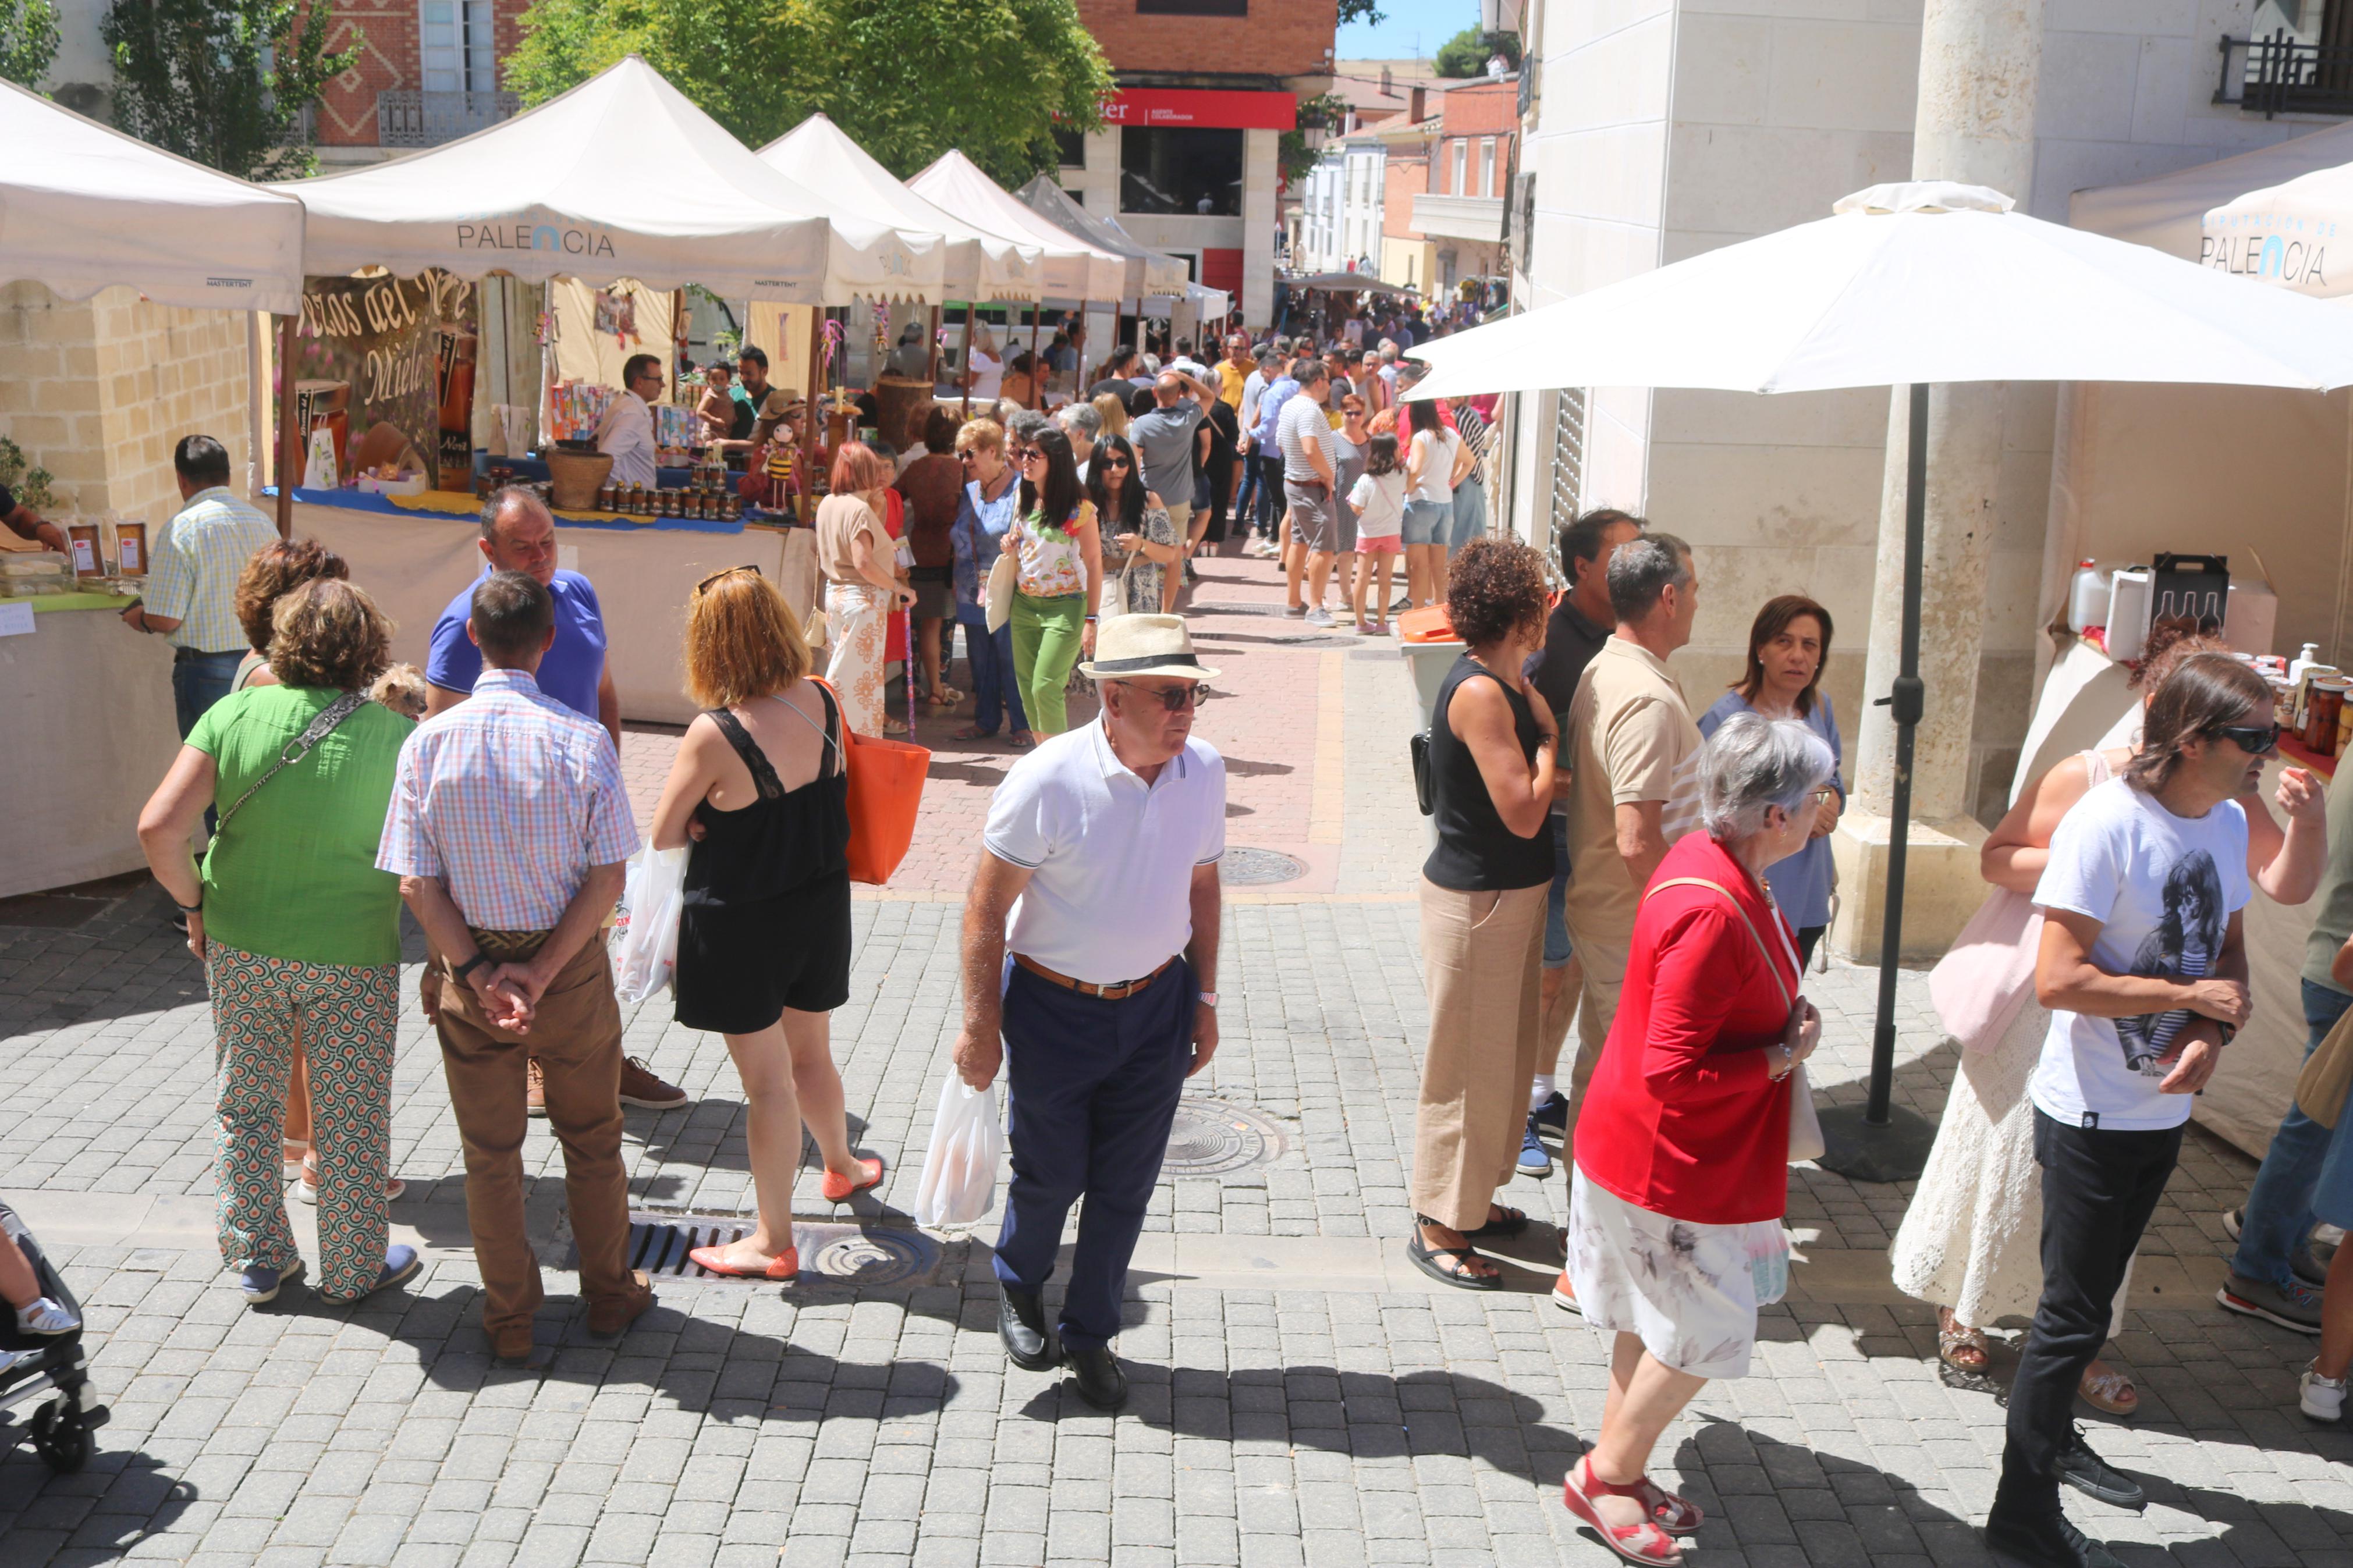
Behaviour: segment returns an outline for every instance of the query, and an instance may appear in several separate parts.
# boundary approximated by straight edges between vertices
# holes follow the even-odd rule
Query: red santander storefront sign
[[[1126,89],[1114,95],[1103,107],[1107,122],[1118,126],[1288,130],[1296,129],[1297,100],[1293,94],[1225,89]]]

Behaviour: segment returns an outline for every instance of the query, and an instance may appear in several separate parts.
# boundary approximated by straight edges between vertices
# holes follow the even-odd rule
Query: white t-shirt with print
[[[2249,902],[2246,818],[2236,802],[2225,801],[2197,819],[2179,817],[2120,777],[2095,786],[2060,820],[2033,901],[2042,908],[2086,915],[2104,923],[2088,957],[2109,973],[2197,979],[2211,973],[2232,914]],[[2184,1009],[2115,1019],[2055,1010],[2029,1090],[2038,1108],[2069,1125],[2126,1131],[2169,1130],[2189,1118],[2193,1097],[2158,1092],[2172,1066],[2161,1061],[2194,1015]]]

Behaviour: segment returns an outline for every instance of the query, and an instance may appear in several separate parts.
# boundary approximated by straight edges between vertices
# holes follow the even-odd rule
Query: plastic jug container
[[[2098,568],[2093,560],[2082,560],[2071,581],[2068,622],[2070,627],[2079,633],[2090,627],[2106,626],[2109,617],[2113,588],[2113,574]]]

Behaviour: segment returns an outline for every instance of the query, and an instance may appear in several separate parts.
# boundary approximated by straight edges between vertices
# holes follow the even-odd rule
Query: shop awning
[[[1055,299],[1113,300],[1122,298],[1126,258],[1050,221],[991,180],[960,152],[951,150],[906,183],[912,191],[989,233],[1042,249],[1045,260],[1045,292]]]
[[[1293,290],[1315,289],[1343,292],[1367,292],[1385,295],[1403,296],[1411,290],[1384,281],[1375,273],[1338,271],[1277,279],[1285,287]]]
[[[2266,188],[2253,189],[2203,215],[2200,258],[2205,265],[2263,283],[2320,298],[2333,298],[2353,293],[2353,236],[2345,231],[2353,221],[2353,149],[2347,163],[2316,170]]]
[[[13,83],[0,83],[0,281],[33,280],[68,300],[83,300],[111,285],[130,286],[159,304],[292,314],[299,307],[303,270],[303,214],[300,204],[281,194],[180,158],[92,121]]]
[[[948,297],[961,300],[1035,299],[1044,290],[1046,259],[1043,246],[987,232],[923,196],[894,177],[824,114],[818,112],[757,153],[763,162],[807,187],[828,193],[849,210],[902,229],[936,232],[946,238],[943,288]]]
[[[885,225],[771,168],[635,55],[543,105],[455,142],[385,163],[273,187],[298,195],[307,209],[306,265],[318,275],[382,266],[399,275],[436,267],[469,278],[500,271],[533,281],[568,275],[596,285],[627,278],[663,289],[696,283],[725,297],[840,306],[858,297],[941,300],[947,237]]]
[[[1015,195],[1050,222],[1123,258],[1125,267],[1120,298],[1137,298],[1147,295],[1183,295],[1189,275],[1185,263],[1141,246],[1114,224],[1097,217],[1074,202],[1047,175],[1039,174],[1019,189]]]

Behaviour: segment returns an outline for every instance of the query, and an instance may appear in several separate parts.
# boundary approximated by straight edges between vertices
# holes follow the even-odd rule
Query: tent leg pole
[[[935,389],[939,354],[939,336],[942,312],[941,308],[935,305],[929,310],[929,325],[926,381],[927,389]]]
[[[974,319],[974,304],[968,300],[965,310],[960,361],[959,384],[962,395],[962,412],[960,417],[968,420],[971,416],[971,344]]]
[[[1899,671],[1889,697],[1878,700],[1890,706],[1896,731],[1882,942],[1867,1101],[1858,1117],[1853,1107],[1828,1107],[1820,1113],[1827,1150],[1820,1164],[1857,1180],[1888,1182],[1915,1179],[1923,1170],[1934,1135],[1934,1123],[1892,1104],[1892,1083],[1897,1033],[1895,1005],[1901,948],[1915,730],[1925,713],[1925,688],[1919,675],[1930,389],[1925,383],[1909,387],[1909,405]]]
[[[1029,351],[1031,361],[1030,383],[1032,406],[1042,412],[1045,406],[1043,382],[1038,354],[1038,342],[1039,324],[1042,312],[1042,299],[1031,302],[1031,334]]]
[[[823,338],[824,306],[812,306],[812,321],[807,359],[807,370],[798,459],[801,470],[799,495],[803,504],[809,508],[807,521],[813,521],[817,409],[820,394],[820,360]]]
[[[279,318],[277,365],[279,449],[276,520],[280,537],[291,539],[295,484],[301,468],[302,433],[297,429],[295,358],[299,315],[290,314]]]

